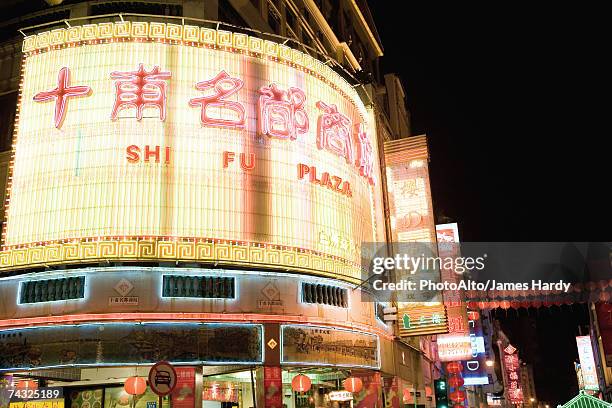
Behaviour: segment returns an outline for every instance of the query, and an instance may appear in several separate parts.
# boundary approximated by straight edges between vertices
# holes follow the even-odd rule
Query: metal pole
[[[257,408],[255,390],[255,384],[253,372],[253,370],[251,367],[250,371],[251,381],[252,395],[252,399],[253,407],[256,408]]]

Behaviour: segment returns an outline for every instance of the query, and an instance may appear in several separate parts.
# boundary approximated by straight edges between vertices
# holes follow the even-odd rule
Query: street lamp
[[[492,360],[486,360],[485,365],[488,367],[493,367],[494,365],[494,361]]]

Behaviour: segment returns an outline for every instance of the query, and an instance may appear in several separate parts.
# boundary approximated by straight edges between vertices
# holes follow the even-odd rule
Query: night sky
[[[386,54],[381,61],[382,71],[399,73],[405,88],[408,107],[412,115],[413,135],[427,133],[431,152],[430,171],[435,212],[459,223],[461,241],[610,241],[609,167],[610,131],[594,128],[602,110],[595,98],[602,91],[603,25],[597,24],[595,14],[584,16],[584,10],[538,9],[533,4],[521,8],[517,3],[507,4],[511,8],[492,10],[487,3],[445,5],[426,10],[415,6],[420,2],[401,2],[401,10],[387,1],[368,1]],[[589,324],[585,306],[566,307],[515,312],[499,310],[497,314],[512,341],[527,348],[522,358],[536,364],[536,389],[540,400],[548,400],[552,407],[567,401],[577,388],[572,362],[577,356],[575,340],[579,324]]]

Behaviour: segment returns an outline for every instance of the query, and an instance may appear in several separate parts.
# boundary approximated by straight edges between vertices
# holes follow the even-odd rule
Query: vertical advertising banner
[[[520,383],[520,364],[517,349],[510,344],[503,349],[503,360],[505,372],[507,389],[506,392],[508,399],[511,403],[516,405],[521,404],[524,402],[523,393]]]
[[[464,294],[462,290],[448,291],[443,292],[443,298],[447,313],[448,321],[448,334],[442,334],[437,336],[438,357],[440,361],[445,362],[467,360],[472,357],[472,345],[471,338],[469,334],[466,304]],[[458,227],[456,223],[436,225],[436,232],[438,247],[438,253],[441,258],[455,258],[460,256],[459,238]],[[446,263],[443,263],[441,269],[441,278],[443,282],[459,283],[463,275],[455,273],[455,270]]]
[[[415,136],[385,143],[384,150],[388,186],[391,223],[394,242],[434,242],[436,237],[431,195],[429,174],[427,162],[428,158],[427,142],[425,136]]]
[[[195,408],[195,367],[176,367],[175,369],[177,377],[177,382],[175,388],[172,393],[172,404],[173,408]]]
[[[463,367],[463,377],[465,381],[465,385],[484,385],[489,384],[489,379],[487,374],[485,365],[486,355],[480,312],[469,308],[467,310],[471,355],[468,359],[462,362]]]
[[[599,390],[599,386],[598,379],[592,346],[591,337],[589,336],[577,336],[576,339],[582,375],[583,385],[584,389],[589,390]]]
[[[282,372],[280,367],[264,367],[264,408],[282,408]]]

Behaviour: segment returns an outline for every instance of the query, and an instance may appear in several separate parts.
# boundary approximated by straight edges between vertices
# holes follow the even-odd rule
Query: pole
[[[250,372],[251,379],[252,397],[253,407],[256,408],[257,408],[256,400],[255,387],[254,377],[253,373],[253,369],[251,367]]]
[[[159,397],[159,404],[158,408],[162,408],[163,400],[163,398],[160,394]]]

